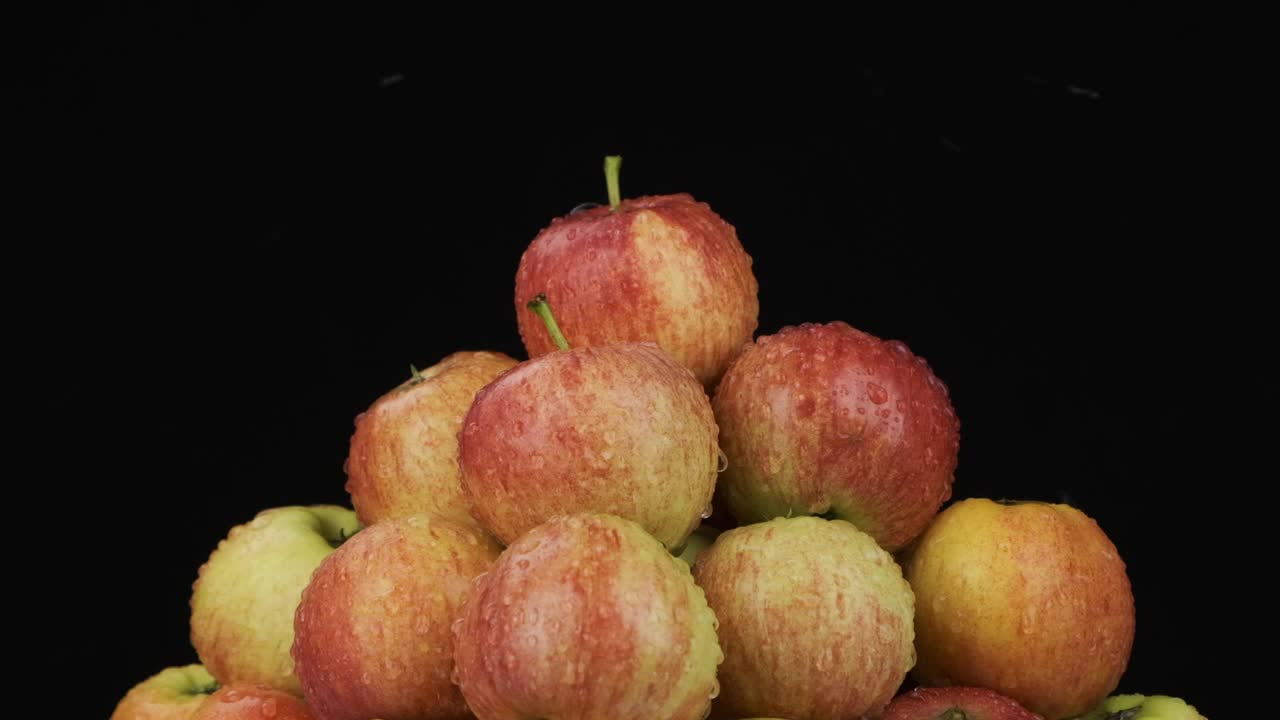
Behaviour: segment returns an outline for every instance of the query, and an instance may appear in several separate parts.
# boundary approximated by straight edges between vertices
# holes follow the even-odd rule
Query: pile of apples
[[[943,382],[902,342],[881,340],[841,322],[800,325],[754,339],[759,307],[751,260],[728,223],[686,194],[621,200],[616,157],[605,160],[610,205],[579,209],[544,228],[524,253],[515,279],[517,320],[529,361],[490,352],[459,352],[412,376],[357,417],[346,470],[352,506],[276,507],[231,530],[199,570],[191,600],[191,641],[202,664],[168,669],[134,687],[118,704],[114,720],[175,718],[583,720],[844,719],[1200,718],[1195,709],[1174,697],[1108,696],[1127,667],[1134,636],[1135,606],[1124,563],[1103,530],[1080,510],[1064,505],[969,498],[949,505],[959,446],[959,423]],[[919,687],[898,696],[909,673]]]

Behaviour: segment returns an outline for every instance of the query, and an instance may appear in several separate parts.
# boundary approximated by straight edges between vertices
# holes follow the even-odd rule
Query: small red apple
[[[899,341],[886,342],[841,322],[783,328],[776,335],[761,337],[731,364],[712,400],[729,466],[720,480],[727,505],[738,521],[748,523],[795,515],[823,515],[847,520],[871,535],[891,553],[903,547],[923,530],[949,496],[958,455],[959,425],[946,389],[924,362]]]
[[[970,685],[994,689],[1051,720],[1072,717],[1093,708],[1115,689],[1127,665],[1134,637],[1134,601],[1125,567],[1116,548],[1095,521],[1074,507],[1044,503],[1003,504],[984,499],[969,499],[951,505],[939,515],[910,550],[903,566],[917,598],[915,622],[918,663],[912,674],[925,686]]]
[[[459,434],[459,461],[464,492],[474,517],[505,544],[555,515],[583,512],[611,513],[636,521],[669,548],[680,547],[710,508],[719,464],[716,424],[708,397],[693,375],[658,347],[649,343],[628,343],[562,350],[535,358],[508,371],[478,393]]]
[[[471,523],[419,515],[385,520],[368,527],[341,546],[320,565],[306,589],[297,610],[292,654],[305,695],[321,720],[367,720],[373,717],[442,720],[468,717],[463,699],[451,682],[454,650],[451,628],[475,577],[486,571],[501,551],[495,542]]]
[[[233,684],[219,689],[203,702],[190,720],[316,720],[311,710],[304,702],[289,694],[263,685],[245,684]]]
[[[622,342],[655,342],[709,387],[713,387],[732,357],[751,339],[758,319],[757,283],[751,269],[752,262],[736,236],[735,230],[706,205],[685,194],[654,196],[621,201],[617,188],[617,167],[605,162],[612,204],[558,218],[537,235],[522,256],[516,278],[515,304],[520,333],[531,359],[556,350],[537,318],[526,310],[526,303],[543,293],[556,310],[561,327],[575,346],[591,346]]]
[[[917,688],[894,699],[885,710],[880,720],[1044,720],[1040,716],[1028,711],[1015,701],[990,689],[969,687],[948,687],[944,688]]]
[[[455,628],[457,681],[470,708],[480,720],[507,720],[540,718],[634,720],[701,720],[716,690],[716,668],[723,656],[716,642],[715,617],[685,565],[635,523],[611,515],[588,514],[557,517],[529,531],[512,544],[477,583]]]
[[[457,463],[457,434],[476,393],[504,371],[517,364],[515,360],[499,352],[457,352],[421,372],[414,369],[411,378],[374,402],[370,408],[358,416],[346,466],[348,481],[346,487],[358,516],[365,525],[389,518],[403,517],[426,512],[472,522],[462,494]]]

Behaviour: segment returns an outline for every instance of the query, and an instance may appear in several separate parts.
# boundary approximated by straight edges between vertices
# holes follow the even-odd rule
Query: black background
[[[520,253],[539,230],[581,201],[604,201],[602,156],[623,154],[623,195],[690,192],[735,225],[760,280],[760,335],[803,321],[843,320],[878,336],[902,339],[948,383],[963,429],[955,495],[1068,501],[1098,520],[1127,561],[1138,608],[1137,641],[1121,691],[1184,695],[1209,716],[1224,716],[1229,683],[1220,670],[1232,641],[1219,622],[1237,610],[1220,540],[1234,532],[1227,461],[1264,440],[1264,430],[1226,404],[1246,392],[1253,407],[1274,404],[1277,384],[1240,345],[1264,304],[1249,298],[1227,314],[1213,310],[1224,294],[1248,288],[1258,264],[1234,255],[1204,211],[1203,170],[1213,154],[1196,121],[1205,101],[1185,89],[1203,81],[1184,26],[1129,28],[1054,52],[1007,52],[987,61],[963,52],[864,57],[832,42],[778,59],[753,42],[728,40],[698,61],[669,53],[703,38],[679,32],[659,45],[586,43],[568,33],[445,51],[449,27],[325,20],[322,35],[287,13],[264,10],[115,10],[55,22],[30,89],[40,126],[28,185],[39,217],[19,263],[54,302],[14,304],[40,372],[24,389],[34,391],[43,484],[73,509],[72,566],[50,607],[63,615],[55,661],[88,668],[77,684],[88,715],[104,716],[130,686],[166,666],[196,661],[187,639],[188,601],[196,569],[229,528],[274,505],[346,501],[342,468],[354,416],[386,390],[456,349],[496,349],[522,358],[511,294]]]

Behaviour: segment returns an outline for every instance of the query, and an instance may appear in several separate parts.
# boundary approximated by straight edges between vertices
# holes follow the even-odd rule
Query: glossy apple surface
[[[472,523],[418,515],[382,521],[365,529],[324,560],[305,591],[296,616],[293,655],[306,697],[321,720],[366,720],[370,718],[444,720],[469,717],[461,695],[451,681],[454,649],[451,627],[476,576],[488,570],[502,548]]]
[[[761,337],[733,362],[715,393],[714,406],[728,465],[720,480],[727,505],[739,522],[747,523],[794,515],[821,515],[847,520],[870,534],[890,552],[902,548],[924,529],[950,494],[958,457],[959,424],[946,389],[925,362],[900,342],[881,340],[841,322],[784,328],[774,335]]]
[[[538,318],[525,307],[537,295],[545,293],[570,344],[575,347],[627,342],[655,342],[691,371],[703,383],[712,388],[730,360],[752,336],[758,319],[757,284],[750,261],[733,228],[707,206],[684,194],[624,199],[617,209],[595,208],[556,219],[534,239],[522,256],[516,278],[515,304],[520,333],[531,359],[556,350]]]
[[[716,667],[722,657],[716,639],[715,618],[685,565],[638,525],[615,516],[590,514],[558,517],[529,531],[504,551],[489,573],[480,578],[455,629],[457,681],[472,711],[481,720],[556,718],[560,720],[701,720],[716,689]]]
[[[514,366],[517,361],[499,352],[457,352],[422,371],[383,396],[357,417],[346,466],[348,479],[346,487],[358,516],[365,525],[393,517],[404,517],[425,512],[461,520],[472,521],[461,491],[457,457],[457,434],[476,393],[504,371]]]
[[[1004,504],[984,499],[966,499],[945,509],[920,538],[904,562],[905,572],[917,596],[916,639],[919,662],[913,673],[922,686],[968,685],[992,688],[1051,720],[1071,717],[1091,709],[1115,689],[1127,665],[1134,637],[1135,607],[1125,565],[1114,545],[1094,520],[1071,506],[1032,502]]]
[[[779,519],[726,531],[696,560],[694,575],[719,621],[719,639],[726,658],[718,674],[722,692],[713,709],[715,718],[736,718],[767,715],[804,720],[823,718],[852,720],[877,713],[889,703],[913,663],[913,594],[894,559],[869,536],[845,521],[801,517]]]
[[[205,667],[221,684],[248,683],[265,685],[300,696],[301,689],[290,654],[295,611],[314,570],[341,543],[361,528],[353,510],[328,505],[304,507],[296,506],[266,509],[248,523],[234,527],[199,570],[191,600],[191,641]]]
[[[240,683],[220,688],[203,702],[190,720],[316,720],[310,708],[301,700],[290,694],[261,685]]]
[[[679,548],[709,510],[719,464],[716,423],[706,393],[690,372],[652,343],[634,343],[562,350],[525,362],[507,372],[477,394],[459,437],[459,456],[464,492],[473,516],[500,540],[509,544],[525,532],[555,515],[585,512],[612,513],[635,521],[669,548]]]

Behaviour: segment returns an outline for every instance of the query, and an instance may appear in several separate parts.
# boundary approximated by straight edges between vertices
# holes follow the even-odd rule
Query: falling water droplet
[[[728,457],[723,450],[718,448],[718,465],[717,472],[722,473],[726,471],[729,463]]]
[[[713,512],[713,507],[710,503],[701,511],[700,517],[703,519],[709,518]]]

